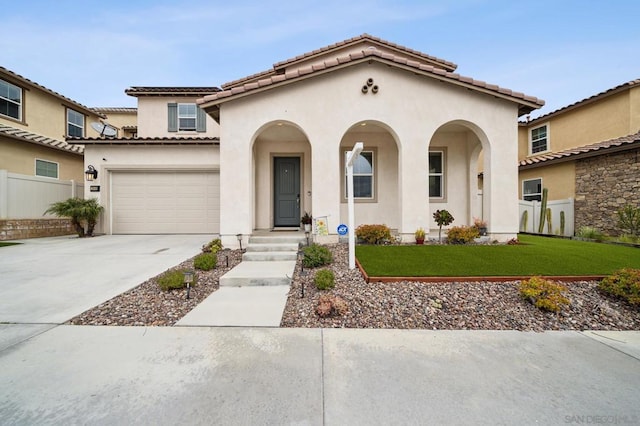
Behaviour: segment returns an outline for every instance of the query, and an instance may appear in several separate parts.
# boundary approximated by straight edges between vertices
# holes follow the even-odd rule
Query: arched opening
[[[487,220],[489,216],[487,210],[489,205],[486,201],[486,195],[483,188],[485,180],[490,179],[490,145],[484,132],[473,123],[461,120],[455,120],[447,123],[439,127],[429,142],[429,193],[430,217],[437,209],[446,209],[455,217],[455,226],[466,225],[472,225],[475,219]],[[431,226],[436,226],[434,221]]]
[[[399,158],[400,144],[397,136],[390,127],[383,123],[371,120],[364,120],[353,125],[346,131],[341,140],[339,148],[340,168],[340,219],[342,224],[347,222],[347,196],[345,170],[345,163],[346,153],[351,150],[356,142],[364,142],[364,149],[354,166],[354,182],[355,214],[356,226],[363,224],[385,224],[393,230],[398,230],[401,225],[402,212],[399,183]]]
[[[311,212],[312,208],[311,190],[312,186],[311,163],[311,146],[307,137],[300,127],[293,123],[285,121],[278,121],[265,124],[256,133],[253,144],[252,151],[253,186],[253,228],[257,230],[286,229],[298,229],[300,225],[300,219],[304,212]]]

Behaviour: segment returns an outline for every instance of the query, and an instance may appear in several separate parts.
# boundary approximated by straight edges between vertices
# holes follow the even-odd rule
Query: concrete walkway
[[[47,329],[18,325],[0,325],[0,420],[7,425],[114,424],[175,425],[240,425],[257,424],[302,425],[525,424],[555,425],[570,424],[638,424],[640,417],[638,386],[640,382],[640,332],[562,332],[528,333],[512,331],[442,331],[163,327],[111,327],[57,326]]]

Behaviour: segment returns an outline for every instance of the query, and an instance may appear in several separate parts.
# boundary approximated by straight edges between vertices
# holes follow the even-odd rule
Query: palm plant
[[[87,221],[87,227],[86,236],[92,237],[96,225],[98,216],[104,211],[104,207],[99,204],[97,198],[93,198],[88,200],[83,200],[81,207],[80,217]]]
[[[96,225],[98,216],[104,211],[104,207],[99,204],[96,198],[86,200],[78,198],[70,198],[66,200],[54,203],[46,210],[44,214],[51,213],[59,217],[69,217],[79,237],[92,236]],[[86,235],[83,222],[86,222],[87,226]]]

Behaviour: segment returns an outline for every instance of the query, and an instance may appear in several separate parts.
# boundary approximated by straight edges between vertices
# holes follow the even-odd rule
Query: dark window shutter
[[[197,132],[206,132],[206,115],[205,111],[199,108],[197,108],[197,118],[196,122],[197,128]]]
[[[177,107],[177,103],[169,103],[168,106],[168,132],[177,132],[178,130]]]

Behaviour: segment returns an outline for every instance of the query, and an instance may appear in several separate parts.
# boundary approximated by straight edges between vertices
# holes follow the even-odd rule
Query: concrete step
[[[294,259],[288,261],[258,261],[242,262],[222,276],[219,281],[221,287],[261,286],[290,285],[296,263]]]
[[[271,235],[267,236],[249,236],[249,245],[254,244],[298,244],[302,242],[307,243],[304,235],[299,236],[295,235],[283,235],[279,236],[275,235]]]
[[[242,261],[287,261],[291,260],[295,261],[297,258],[297,251],[248,251],[243,254]]]
[[[283,252],[290,252],[288,251],[296,252],[299,247],[297,243],[250,243],[245,250],[248,252],[266,252],[270,251]]]

